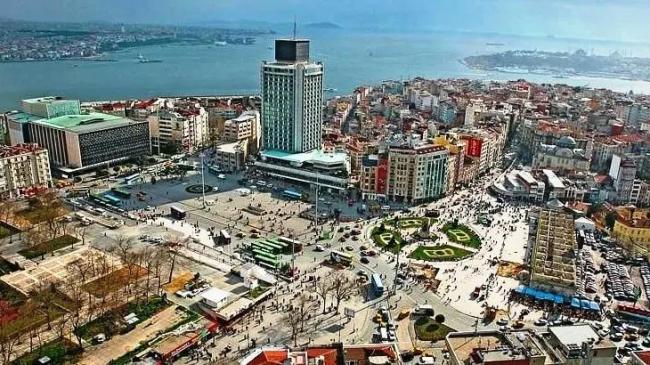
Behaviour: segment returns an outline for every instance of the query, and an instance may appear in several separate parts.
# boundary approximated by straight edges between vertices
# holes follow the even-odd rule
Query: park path
[[[106,342],[91,348],[85,352],[79,364],[85,365],[108,364],[111,360],[116,359],[127,353],[137,348],[141,342],[153,339],[158,333],[174,325],[183,319],[176,311],[176,306],[171,306],[144,321],[133,330],[123,335],[119,335],[115,336]]]

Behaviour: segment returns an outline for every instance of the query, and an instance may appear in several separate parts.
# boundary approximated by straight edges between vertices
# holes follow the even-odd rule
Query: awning
[[[525,285],[520,285],[515,289],[514,290],[515,292],[520,294],[524,294],[527,288]]]
[[[570,302],[571,307],[579,309],[580,307],[580,299],[573,297],[571,300],[571,304]]]
[[[551,302],[555,301],[555,294],[547,293],[549,292],[544,292],[544,300]]]
[[[600,311],[600,305],[597,303],[593,301],[591,301],[590,304],[590,309],[594,311]]]
[[[566,301],[565,300],[564,296],[556,294],[557,295],[554,295],[553,301],[557,304],[562,304]]]
[[[582,299],[581,302],[581,308],[584,309],[590,309],[590,301],[585,299]]]

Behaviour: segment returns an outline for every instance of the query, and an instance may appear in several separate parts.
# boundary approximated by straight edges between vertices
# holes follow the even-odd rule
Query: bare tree
[[[87,317],[84,315],[86,310],[88,297],[85,292],[79,284],[78,279],[75,275],[69,275],[66,282],[64,284],[66,292],[71,301],[71,306],[68,317],[69,322],[72,332],[81,348],[83,344],[83,340],[79,330],[87,321]]]
[[[326,303],[327,298],[332,290],[332,284],[329,278],[322,278],[315,282],[315,291],[318,296],[322,299],[323,305],[323,314],[325,314],[327,306]]]
[[[1,354],[2,364],[9,364],[14,354],[15,348],[20,341],[20,336],[16,332],[16,328],[10,324],[4,324],[0,326],[0,350]]]
[[[75,230],[77,237],[81,239],[82,245],[85,245],[86,241],[87,231],[87,227],[83,226],[78,226]]]
[[[31,201],[32,208],[37,209],[38,215],[38,220],[45,223],[47,228],[47,232],[51,240],[56,237],[57,231],[56,222],[61,213],[62,203],[57,194],[57,190],[51,189],[33,198]]]
[[[179,249],[185,241],[177,235],[171,235],[166,239],[165,246],[169,253],[170,269],[168,278],[167,283],[171,283],[172,279],[178,253],[178,249]]]
[[[354,280],[350,276],[343,272],[337,271],[331,276],[330,281],[331,279],[332,294],[335,300],[336,300],[335,305],[336,313],[338,313],[341,301],[354,293],[355,287],[356,289]]]
[[[35,304],[38,310],[45,314],[48,330],[52,329],[52,320],[55,313],[61,311],[57,307],[56,300],[59,295],[59,283],[55,281],[48,281],[44,282],[39,282],[35,288],[31,295],[31,299]]]
[[[295,348],[297,345],[297,339],[300,332],[300,328],[302,320],[300,314],[296,311],[287,311],[284,316],[284,322],[288,325],[291,332],[291,339],[293,342]]]
[[[312,313],[316,306],[310,297],[310,296],[302,292],[295,301],[296,305],[296,309],[301,319],[300,324],[300,332],[304,331],[304,325],[307,321],[309,315]]]

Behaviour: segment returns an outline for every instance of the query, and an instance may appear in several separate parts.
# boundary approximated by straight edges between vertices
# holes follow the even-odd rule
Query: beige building
[[[571,295],[575,294],[577,284],[576,283],[575,252],[577,245],[575,235],[575,224],[572,216],[559,211],[547,209],[541,209],[537,214],[535,242],[528,256],[531,269],[530,286],[536,288],[556,293]]]
[[[261,128],[260,123],[260,116],[258,111],[245,111],[238,117],[225,121],[223,132],[223,141],[228,142],[237,142],[245,140],[247,143],[248,153],[255,154],[259,151],[260,147]]]
[[[448,152],[444,147],[430,144],[391,146],[389,150],[387,195],[391,200],[417,203],[441,197],[446,193]]]
[[[220,145],[215,148],[214,163],[216,165],[221,169],[225,171],[239,171],[244,168],[246,159],[248,155],[247,153],[248,147],[248,140],[244,139],[236,142],[233,142]]]
[[[25,193],[27,189],[38,187],[50,187],[52,182],[48,153],[46,149],[40,147],[36,144],[19,144],[12,146],[0,146],[0,195],[5,196],[14,197],[19,196]]]
[[[177,146],[181,151],[188,152],[192,152],[205,146],[208,142],[208,114],[202,107],[191,111],[176,111],[163,109],[147,117],[151,139],[151,147],[153,153],[161,153],[161,147],[164,151],[166,145],[173,144]]]

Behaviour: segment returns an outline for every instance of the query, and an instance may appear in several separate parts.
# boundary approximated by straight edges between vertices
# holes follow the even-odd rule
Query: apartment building
[[[47,150],[35,144],[19,144],[12,146],[0,146],[0,196],[13,198],[27,193],[30,189],[37,188],[46,188],[51,186],[52,180],[50,171],[49,158]]]
[[[414,145],[404,144],[402,145],[389,147],[387,196],[392,200],[408,202],[414,204],[441,197],[446,193],[448,152],[444,147],[430,144],[424,144]]]

